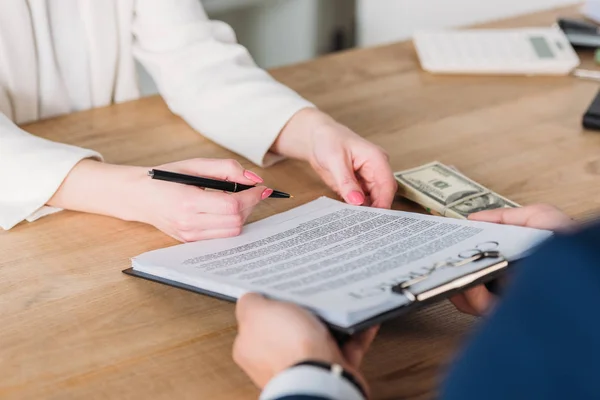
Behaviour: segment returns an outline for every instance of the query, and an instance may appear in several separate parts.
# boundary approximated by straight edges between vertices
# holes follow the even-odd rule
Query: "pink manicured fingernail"
[[[357,191],[353,191],[348,194],[348,199],[351,204],[356,205],[361,205],[364,203],[365,199],[363,194]]]
[[[264,200],[270,196],[273,192],[273,190],[268,188],[264,190],[261,196],[262,200]]]
[[[263,181],[263,179],[251,171],[247,170],[244,171],[244,176],[248,179],[249,179],[257,183],[262,183]]]

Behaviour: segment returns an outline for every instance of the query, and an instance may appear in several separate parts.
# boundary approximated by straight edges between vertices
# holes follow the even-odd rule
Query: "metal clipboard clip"
[[[503,257],[499,251],[481,251],[472,256],[459,261],[453,261],[438,262],[428,269],[425,273],[400,283],[392,287],[392,292],[403,295],[411,302],[422,302],[441,294],[462,288],[488,275],[504,269],[508,266],[508,261]],[[459,267],[474,262],[479,261],[486,258],[497,259],[497,262],[465,275],[461,276],[419,293],[412,292],[411,287],[427,279],[432,276],[434,272],[442,268],[453,267]]]

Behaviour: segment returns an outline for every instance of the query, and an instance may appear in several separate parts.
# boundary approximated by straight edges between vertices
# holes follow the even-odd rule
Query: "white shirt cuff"
[[[260,400],[273,400],[292,395],[308,395],[324,397],[329,399],[338,400],[365,400],[357,388],[343,377],[334,375],[326,370],[306,365],[302,365],[285,370],[273,378],[264,389],[260,396]]]
[[[42,207],[30,214],[26,219],[28,222],[32,222],[37,220],[45,216],[53,214],[61,211],[64,209],[54,207],[46,206],[42,206]]]

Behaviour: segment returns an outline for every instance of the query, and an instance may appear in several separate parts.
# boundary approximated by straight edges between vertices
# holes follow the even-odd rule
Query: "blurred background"
[[[410,38],[415,30],[426,28],[454,27],[486,22],[541,10],[580,3],[572,0],[197,0],[202,2],[211,18],[227,22],[234,28],[241,43],[246,46],[260,66],[270,68],[301,62],[332,52],[357,46],[373,46]],[[141,71],[143,93],[148,94],[156,93],[156,89],[148,76]]]
[[[352,46],[371,46],[409,38],[416,29],[451,27],[483,22],[576,3],[572,0],[201,0],[212,18],[222,20],[233,26],[241,43],[249,48],[256,60],[261,66],[269,68],[307,60],[328,52]]]

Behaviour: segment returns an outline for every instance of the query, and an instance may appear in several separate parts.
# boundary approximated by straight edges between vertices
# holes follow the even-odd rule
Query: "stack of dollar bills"
[[[419,204],[432,214],[461,219],[466,219],[469,214],[485,210],[501,208],[512,208],[519,207],[518,204],[505,198],[481,185],[460,173],[455,169],[436,161],[419,167],[394,173],[399,185],[399,194]]]

